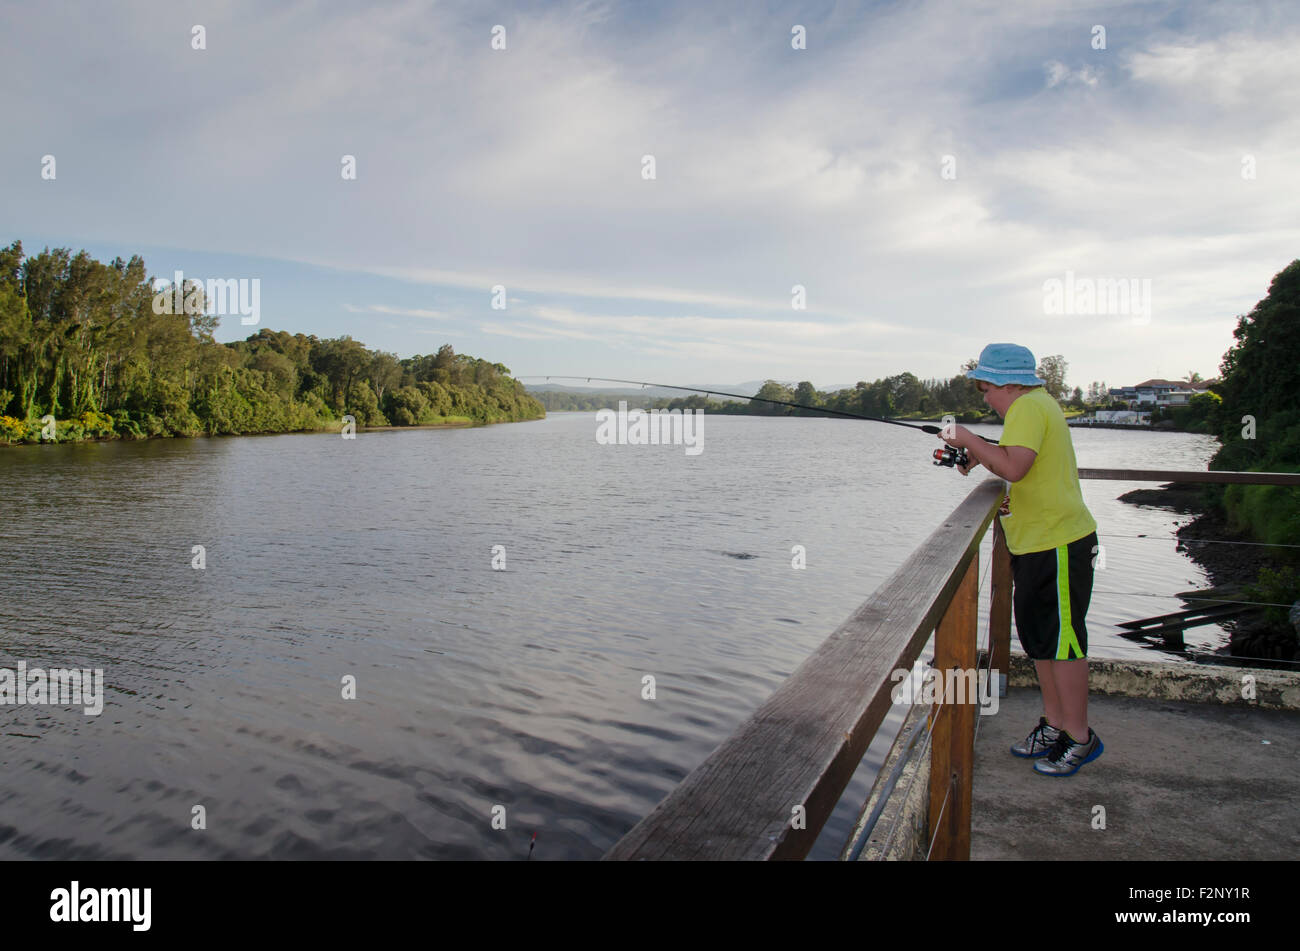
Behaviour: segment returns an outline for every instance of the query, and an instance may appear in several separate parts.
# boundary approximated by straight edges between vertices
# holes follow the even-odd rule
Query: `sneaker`
[[[1049,725],[1045,717],[1040,717],[1039,725],[1022,741],[1010,747],[1010,752],[1017,757],[1026,758],[1036,758],[1046,755],[1057,741],[1060,731],[1055,727]]]
[[[1058,738],[1045,759],[1034,764],[1034,770],[1041,774],[1051,776],[1069,776],[1078,771],[1082,765],[1096,759],[1102,754],[1104,747],[1096,733],[1090,728],[1087,742],[1076,742],[1066,731],[1060,731]]]

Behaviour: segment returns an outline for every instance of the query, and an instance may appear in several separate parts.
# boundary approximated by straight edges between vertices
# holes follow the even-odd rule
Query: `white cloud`
[[[676,356],[705,354],[719,366],[761,360],[746,379],[800,359],[836,378],[953,366],[1007,329],[1032,328],[1083,372],[1116,378],[1148,357],[1123,339],[1059,321],[1048,327],[1036,311],[1043,279],[1064,272],[1152,277],[1176,318],[1199,330],[1165,342],[1176,362],[1206,367],[1230,340],[1231,312],[1246,310],[1300,247],[1300,118],[1296,11],[1246,15],[1203,2],[1179,5],[1177,32],[1163,26],[1169,10],[1147,4],[984,4],[964,15],[941,3],[848,4],[808,17],[809,49],[794,52],[779,14],[713,5],[549,4],[483,16],[477,3],[406,3],[361,10],[231,4],[209,11],[209,49],[200,53],[158,26],[156,9],[145,2],[79,12],[84,27],[71,42],[64,17],[43,6],[8,15],[23,26],[0,37],[0,63],[43,80],[9,105],[14,147],[0,157],[1,196],[16,237],[27,231],[190,247],[199,229],[207,250],[276,257],[480,293],[483,307],[463,327],[507,340],[574,340]],[[437,310],[368,303],[346,310],[438,320],[465,314],[463,305]],[[58,186],[35,188],[25,154],[59,153]],[[1104,11],[1111,49],[1091,51],[1087,26]],[[490,51],[488,28],[504,22],[510,48]],[[494,284],[510,290],[508,314],[489,309]],[[791,285],[807,287],[809,310],[791,312]],[[200,217],[160,213],[202,196]],[[357,181],[339,178],[341,155],[357,156]],[[656,155],[658,180],[641,180],[640,157]],[[956,156],[957,179],[940,177],[940,156]],[[1245,153],[1258,160],[1257,180],[1239,175]],[[47,76],[42,65],[57,58],[66,68]]]

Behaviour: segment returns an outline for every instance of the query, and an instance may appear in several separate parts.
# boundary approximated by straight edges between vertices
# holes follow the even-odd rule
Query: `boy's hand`
[[[941,440],[954,447],[967,449],[969,455],[970,444],[978,438],[968,430],[963,427],[955,425],[944,427],[938,435]],[[964,476],[968,475],[969,471],[980,464],[977,460],[972,457],[969,466],[956,465],[955,468]]]
[[[953,424],[942,429],[938,436],[942,440],[948,444],[957,448],[964,448],[969,449],[971,443],[976,437],[965,427]]]

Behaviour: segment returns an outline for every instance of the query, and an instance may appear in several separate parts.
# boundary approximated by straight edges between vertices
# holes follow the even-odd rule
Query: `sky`
[[[1013,342],[1067,359],[1069,385],[1215,375],[1236,325],[1300,249],[1300,3],[1205,2],[573,2],[129,2],[51,3],[0,3],[0,73],[10,91],[0,152],[0,242],[87,250],[102,261],[141,253],[152,276],[259,281],[258,325],[224,316],[217,339],[236,340],[260,328],[355,338],[403,357],[451,345],[525,375],[593,375],[691,385],[771,378],[827,385],[911,372],[923,378],[951,376],[988,342]]]

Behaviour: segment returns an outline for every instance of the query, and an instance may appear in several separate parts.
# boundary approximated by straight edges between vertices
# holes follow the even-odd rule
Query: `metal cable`
[[[1174,534],[1166,535],[1126,535],[1107,532],[1103,537],[1099,532],[1099,541],[1109,538],[1121,538],[1159,540],[1171,540],[1179,542],[1209,543],[1284,548],[1300,548],[1300,544],[1286,543],[1266,543],[1219,539],[1183,538]]]
[[[918,759],[924,756],[931,746],[933,730],[938,721],[938,714],[942,712],[942,704],[938,712],[933,711],[927,716],[928,722],[923,734],[924,742],[917,756]],[[882,853],[887,853],[893,842],[904,811],[900,808],[897,812],[889,833],[882,848]],[[910,795],[920,770],[915,770],[909,780],[908,785],[903,795],[904,803]]]
[[[863,831],[860,840],[856,842],[850,855],[850,861],[856,860],[864,847],[876,822],[884,807],[886,798],[891,792],[896,781],[895,774],[900,772],[906,760],[912,756],[911,749],[922,734],[922,730],[919,726],[907,743],[907,747],[898,759],[879,800]],[[924,755],[931,745],[933,732],[936,725],[947,704],[941,702],[936,710],[929,715],[929,722],[924,731],[925,742],[921,749],[920,756]],[[893,842],[903,812],[900,807],[895,817],[889,833],[882,848],[882,853],[887,853]],[[991,556],[987,561],[977,588],[977,601],[991,570],[993,560]],[[985,669],[991,670],[991,629],[985,628],[985,646],[987,659],[990,667]],[[917,772],[913,772],[902,798],[906,801],[916,780]],[[977,718],[974,737],[978,736],[979,722]]]
[[[951,777],[949,786],[939,814],[936,820],[936,829],[929,846],[926,857],[926,861],[929,861],[933,848],[935,842],[939,833],[938,827],[941,826],[943,816],[949,796],[956,784],[956,775],[954,772]]]
[[[985,681],[991,694],[993,690],[998,689],[998,685],[992,683],[992,632],[990,624],[986,624],[985,635],[985,648],[987,667],[981,667],[977,664],[976,690],[978,699],[979,670],[984,670],[986,674]],[[979,730],[983,717],[977,713],[974,730],[973,743],[977,742]],[[991,569],[993,560],[991,556],[987,567]],[[990,585],[990,603],[992,599],[991,584]],[[981,580],[981,591],[984,583]]]
[[[857,861],[870,837],[879,818],[888,803],[892,792],[903,769],[911,757],[915,744],[925,732],[926,723],[918,723],[901,749],[898,757],[881,791],[876,804],[863,827],[852,844],[847,861]]]

